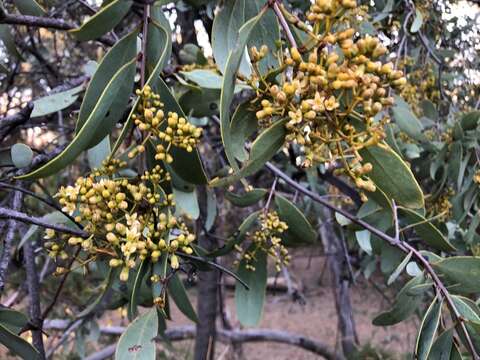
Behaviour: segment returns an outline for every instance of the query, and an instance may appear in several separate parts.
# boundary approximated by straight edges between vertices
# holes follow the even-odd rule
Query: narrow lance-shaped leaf
[[[240,28],[235,48],[229,54],[225,69],[221,94],[220,103],[220,110],[221,134],[227,158],[230,164],[234,170],[239,171],[231,146],[230,119],[230,107],[233,99],[237,75],[237,72],[241,63],[243,54],[249,37],[250,37],[251,32],[265,13],[267,9],[263,9],[258,15],[248,21]]]
[[[416,212],[412,210],[404,208],[399,208],[399,213],[404,216],[410,226],[412,226],[425,243],[433,248],[443,251],[450,252],[455,250],[455,248],[438,229],[427,219]]]
[[[373,165],[373,169],[368,175],[374,183],[379,185],[384,193],[391,199],[395,200],[397,204],[409,208],[415,209],[424,207],[424,200],[423,193],[414,176],[409,168],[397,154],[386,145],[380,144],[377,146],[373,146],[359,150],[364,162],[369,162]]]
[[[262,199],[265,198],[268,193],[268,191],[264,189],[254,189],[243,194],[239,195],[232,192],[225,191],[225,198],[230,201],[234,205],[240,207],[247,207],[252,205],[256,203]]]
[[[216,187],[229,185],[245,177],[253,174],[262,168],[266,162],[270,160],[284,144],[286,132],[285,127],[286,120],[281,120],[276,122],[269,128],[262,132],[258,138],[253,142],[249,158],[240,170],[228,177],[220,179],[215,179],[210,182],[210,185]]]
[[[138,310],[137,310],[140,294],[139,294],[142,282],[147,272],[148,268],[148,260],[143,260],[140,265],[137,271],[135,278],[129,305],[129,316],[130,320],[135,318],[138,314]]]
[[[80,92],[85,88],[83,84],[76,87],[65,91],[53,94],[37,99],[33,101],[34,108],[31,114],[31,118],[39,117],[58,112],[70,106],[75,103],[79,96]]]
[[[10,331],[6,326],[0,325],[0,343],[7,347],[11,351],[15,354],[26,360],[38,360],[42,359],[38,351],[28,342],[24,339]]]
[[[162,50],[160,54],[157,53],[158,48],[154,46],[154,48],[147,46],[147,50],[154,52],[152,53],[147,53],[147,61],[153,63],[155,62],[155,67],[149,73],[148,79],[146,81],[144,86],[151,85],[158,78],[171,53],[171,47],[170,30],[168,29],[159,22],[152,22],[152,26],[156,26],[157,30],[163,35],[157,35],[156,39],[159,42],[158,47],[159,45]],[[135,112],[141,97],[137,97],[134,102],[131,110],[119,136],[113,147],[111,156],[113,156],[117,151],[129,132],[133,124],[132,116]],[[166,43],[160,43],[163,38]],[[152,15],[156,13],[155,10]]]
[[[456,293],[477,293],[480,288],[480,258],[476,257],[460,256],[456,257],[451,257],[432,263],[432,267],[439,273],[443,281],[445,281],[448,286],[449,291]]]
[[[402,261],[388,279],[387,284],[388,285],[390,285],[395,281],[405,268],[411,259],[412,253],[411,251]]]
[[[123,18],[128,12],[133,3],[133,0],[116,0],[106,6],[101,8],[98,12],[87,20],[80,28],[68,31],[78,40],[82,41],[93,40],[101,36],[114,28]]]
[[[421,360],[427,360],[432,349],[433,343],[440,321],[442,306],[442,301],[436,298],[435,298],[427,310],[421,324],[419,332],[417,339],[415,351],[416,359]]]
[[[259,322],[262,316],[265,297],[267,277],[267,254],[260,250],[256,255],[256,259],[253,259],[252,264],[255,269],[254,271],[247,269],[245,260],[241,260],[237,275],[248,285],[249,289],[247,290],[243,285],[238,282],[236,283],[235,292],[235,299],[237,316],[242,325],[247,326],[256,326]]]
[[[115,75],[111,80],[103,92],[97,104],[85,124],[63,152],[46,164],[30,173],[17,177],[20,179],[37,179],[43,177],[49,176],[59,171],[73,162],[79,154],[90,146],[91,140],[94,136],[104,137],[110,132],[110,128],[105,126],[103,121],[111,105],[118,95],[119,90],[125,82],[132,78],[132,73],[134,75],[136,59],[133,59],[132,61],[124,65]]]
[[[386,326],[393,325],[402,321],[411,316],[422,302],[422,295],[414,295],[410,293],[410,290],[416,286],[424,283],[424,278],[422,274],[410,280],[402,289],[398,294],[394,304],[391,309],[375,317],[372,322],[374,326]]]
[[[199,322],[197,316],[184,287],[182,282],[176,273],[169,279],[168,284],[169,294],[172,298],[179,309],[184,314],[191,320],[195,322]]]
[[[275,201],[280,219],[286,222],[288,226],[288,228],[282,237],[283,237],[285,245],[292,245],[300,243],[314,243],[317,237],[317,233],[301,211],[291,202],[283,196],[277,194],[275,197]]]
[[[230,237],[228,242],[222,247],[208,254],[208,256],[213,258],[225,255],[231,252],[235,247],[235,245],[238,245],[244,240],[245,236],[249,230],[256,222],[261,211],[255,211],[248,216],[242,223],[239,227],[237,231]]]
[[[238,106],[232,117],[229,130],[231,135],[231,150],[236,159],[242,161],[246,161],[248,158],[248,153],[245,148],[245,143],[249,136],[250,136],[258,129],[258,121],[254,111],[249,110],[250,103],[246,102]]]
[[[15,5],[18,9],[20,13],[24,15],[37,16],[44,16],[46,13],[45,9],[35,0],[14,0]]]
[[[100,63],[92,78],[86,91],[84,99],[81,106],[78,120],[76,126],[76,134],[78,134],[88,119],[110,81],[124,64],[136,57],[137,51],[137,42],[138,30],[134,30],[119,41],[105,56]],[[103,137],[109,133],[115,124],[123,115],[127,106],[133,87],[135,70],[134,68],[118,89],[118,93],[104,117],[103,123],[103,127],[108,128],[108,133],[96,134],[92,138],[89,145],[90,148],[95,145],[103,139]]]

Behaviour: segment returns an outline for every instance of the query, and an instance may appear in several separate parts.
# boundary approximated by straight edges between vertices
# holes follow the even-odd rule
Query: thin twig
[[[269,2],[269,7],[270,5],[273,9],[278,19],[283,30],[284,30],[288,40],[292,47],[293,47],[297,48],[297,44],[295,40],[287,22],[277,2],[277,0],[273,0]]]
[[[300,192],[309,197],[313,200],[334,211],[339,213],[354,223],[359,225],[393,246],[398,248],[407,254],[411,252],[415,258],[422,266],[431,277],[435,285],[446,300],[448,306],[455,320],[459,325],[467,343],[469,351],[475,360],[480,359],[476,351],[471,338],[466,328],[463,317],[459,313],[452,299],[450,294],[426,258],[422,256],[419,251],[414,248],[408,243],[404,241],[399,241],[355,216],[349,212],[330,203],[315,193],[302,186],[293,180],[285,173],[269,162],[266,162],[266,168],[283,180],[289,185]]]
[[[66,226],[49,223],[40,218],[27,215],[27,214],[14,210],[4,208],[0,206],[0,218],[3,218],[21,222],[26,223],[37,225],[45,228],[52,229],[59,232],[66,233],[78,236],[84,238],[88,238],[89,234],[83,230],[72,228]],[[21,194],[19,191],[15,194]]]

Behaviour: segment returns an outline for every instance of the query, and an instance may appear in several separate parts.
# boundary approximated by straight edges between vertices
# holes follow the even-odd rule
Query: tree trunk
[[[216,269],[209,271],[199,271],[198,280],[198,294],[197,303],[198,323],[196,326],[196,332],[194,358],[196,360],[213,360],[215,352],[216,326],[216,318],[218,306],[218,295],[217,291],[218,283],[218,273]],[[208,251],[215,249],[215,240],[207,235],[209,234],[204,234],[199,240],[199,245]]]
[[[332,218],[330,210],[323,209],[322,221],[320,225],[320,234],[325,253],[330,255],[326,257],[331,275],[332,287],[335,298],[335,303],[338,320],[338,327],[340,331],[343,354],[348,357],[356,352],[358,342],[349,291],[348,261],[346,257],[348,256],[343,239],[336,234],[335,229],[331,221],[328,221]]]

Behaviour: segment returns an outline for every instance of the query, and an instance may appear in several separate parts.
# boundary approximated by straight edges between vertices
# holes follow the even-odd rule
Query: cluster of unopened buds
[[[173,159],[169,152],[172,146],[184,149],[188,152],[192,152],[197,145],[202,133],[202,129],[195,126],[187,121],[184,117],[180,117],[177,112],[169,112],[165,115],[163,108],[164,104],[160,100],[160,96],[154,93],[148,85],[142,90],[137,90],[137,94],[140,98],[136,111],[132,116],[135,124],[144,134],[142,143],[136,146],[133,150],[129,152],[128,157],[133,158],[138,154],[145,151],[145,145],[147,141],[153,141],[156,145],[156,159],[171,163]]]
[[[79,247],[87,254],[89,259],[95,259],[100,256],[106,257],[111,268],[120,268],[120,280],[127,281],[131,269],[137,267],[139,263],[147,259],[154,263],[166,254],[172,268],[176,270],[179,266],[178,252],[193,254],[190,244],[196,239],[182,219],[172,215],[175,204],[173,194],[166,195],[161,186],[165,181],[170,181],[170,174],[159,165],[135,178],[123,178],[117,174],[127,164],[123,161],[111,160],[105,161],[102,168],[93,170],[89,176],[78,178],[73,186],[61,187],[57,195],[63,211],[74,216],[76,223],[82,225],[85,232],[91,236],[84,237],[62,235],[57,237],[54,231],[47,230],[45,238],[49,240],[45,244],[50,256],[64,260],[68,259],[67,247]]]
[[[352,17],[349,11],[355,11],[356,1],[316,0],[306,18],[311,22],[303,26],[315,40],[312,47],[299,49],[292,47],[285,53],[283,61],[283,77],[281,82],[269,81],[256,73],[249,83],[257,85],[257,98],[253,101],[257,108],[256,116],[261,127],[269,127],[273,122],[283,119],[287,119],[286,127],[287,131],[286,142],[298,152],[298,164],[305,167],[323,163],[334,164],[342,172],[349,176],[361,190],[375,191],[375,186],[368,178],[368,174],[372,169],[372,164],[363,164],[359,151],[364,148],[377,144],[385,138],[384,126],[389,120],[384,110],[393,104],[394,100],[389,94],[390,89],[401,89],[406,82],[403,72],[395,69],[394,63],[383,63],[381,59],[388,51],[377,38],[369,36],[358,37],[354,28],[348,26]],[[300,23],[296,18],[292,20],[298,28]]]
[[[287,230],[288,226],[285,222],[281,221],[278,215],[275,211],[263,212],[259,217],[260,227],[249,237],[253,245],[246,251],[238,245],[234,247],[240,253],[240,259],[245,261],[245,265],[247,270],[255,271],[255,266],[253,265],[259,252],[264,252],[270,256],[275,262],[275,267],[277,272],[281,271],[282,265],[288,265],[290,261],[290,256],[287,249],[282,243],[281,237],[283,232]]]

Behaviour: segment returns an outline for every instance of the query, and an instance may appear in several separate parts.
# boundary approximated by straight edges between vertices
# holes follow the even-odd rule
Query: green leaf
[[[163,12],[161,4],[157,3],[151,7],[150,17],[150,21],[148,25],[147,46],[147,69],[150,75],[156,73],[155,68],[162,69],[166,66],[171,55],[172,45],[172,38],[170,32],[170,24]]]
[[[108,157],[111,152],[110,137],[108,134],[103,140],[93,147],[87,150],[87,155],[89,166],[91,170],[98,169],[102,168],[102,164],[104,160],[108,158]]]
[[[438,112],[435,106],[430,100],[426,99],[424,99],[423,101],[422,99],[421,105],[424,115],[425,116],[430,119],[433,120],[437,120],[439,116]]]
[[[263,9],[259,14],[248,21],[239,29],[238,36],[235,46],[231,51],[226,62],[220,101],[220,122],[222,141],[224,145],[227,159],[234,170],[238,171],[239,169],[236,163],[234,154],[231,147],[230,118],[230,107],[233,100],[237,75],[237,72],[241,64],[245,47],[253,29],[258,23],[267,10]],[[236,14],[233,18],[237,16]]]
[[[193,89],[181,95],[179,99],[179,103],[183,111],[188,114],[195,117],[207,117],[212,116],[218,114],[220,94],[220,90],[204,89]]]
[[[198,318],[187,294],[184,286],[177,274],[173,274],[173,276],[169,279],[168,284],[169,295],[171,296],[180,311],[191,320],[194,322],[198,322]]]
[[[282,237],[285,245],[290,245],[302,243],[315,243],[317,236],[316,232],[300,210],[291,202],[287,199],[280,195],[276,194],[275,197],[275,201],[277,208],[278,214],[281,220],[287,222],[288,228],[285,232]]]
[[[154,337],[156,337],[158,332],[158,319],[156,307],[153,307],[147,312],[136,318],[128,327],[119,339],[115,354],[115,360],[140,360],[155,359],[156,353]]]
[[[14,165],[18,168],[23,168],[29,166],[32,162],[33,156],[33,152],[30,147],[26,145],[21,143],[17,143],[12,146],[10,152],[11,150],[11,158]]]
[[[212,49],[215,60],[221,72],[225,74],[228,61],[228,56],[237,46],[239,42],[241,28],[247,21],[263,11],[265,3],[263,0],[233,0],[224,3],[223,7],[214,19],[212,34]],[[275,53],[280,37],[279,25],[276,17],[273,12],[267,12],[252,30],[252,36],[242,45],[247,47],[267,45],[271,52],[258,64],[260,72],[264,74],[271,68],[279,66],[278,61],[275,57]],[[251,72],[247,58],[242,54],[240,59],[239,70],[241,74],[248,76]]]
[[[0,343],[7,347],[11,351],[15,354],[26,360],[33,360],[42,359],[38,351],[28,342],[19,336],[18,336],[12,332],[6,327],[4,325],[0,325]]]
[[[154,263],[153,266],[153,275],[157,275],[160,279],[165,279],[167,272],[168,261],[168,257],[166,253],[163,253],[160,258],[160,260]],[[164,285],[161,281],[156,282],[152,283],[152,295],[154,299],[161,296],[162,294],[163,289]]]
[[[281,120],[276,122],[269,128],[261,133],[259,137],[253,142],[249,158],[243,165],[243,167],[232,175],[228,177],[220,179],[215,179],[210,182],[211,186],[215,187],[228,185],[245,177],[253,174],[258,171],[264,166],[266,162],[270,160],[284,144],[285,136],[286,135],[285,124],[287,120]]]
[[[415,17],[411,25],[410,30],[411,33],[415,33],[419,31],[422,26],[423,22],[423,16],[422,12],[418,9],[416,9],[416,12]]]
[[[240,207],[247,207],[252,205],[256,203],[265,197],[268,192],[264,189],[255,189],[245,192],[244,194],[240,195],[227,191],[225,193],[225,198],[230,201],[234,205]]]
[[[136,58],[124,65],[115,75],[111,80],[103,92],[97,104],[84,125],[65,149],[65,150],[52,160],[34,171],[17,178],[21,179],[28,180],[49,176],[56,173],[73,162],[80,153],[91,146],[92,138],[99,137],[99,141],[107,135],[111,130],[112,124],[105,124],[105,117],[112,104],[119,95],[119,89],[126,83],[133,79],[135,68]]]
[[[279,62],[277,56],[277,50],[281,42],[280,29],[279,23],[277,17],[273,11],[267,11],[253,30],[247,44],[249,48],[255,45],[258,49],[263,45],[267,45],[269,49],[268,53],[261,61],[257,63],[258,68],[261,74],[265,74],[272,69],[279,67]],[[265,0],[245,0],[245,10],[246,18],[248,19],[260,13],[265,6]]]
[[[360,231],[356,231],[355,234],[356,239],[358,244],[362,250],[366,252],[368,255],[372,255],[372,254],[371,233],[367,230],[364,230]]]
[[[415,351],[416,359],[421,360],[427,360],[432,349],[434,338],[438,328],[440,321],[442,306],[442,301],[435,298],[429,307],[425,314],[421,324],[416,343]]]
[[[78,28],[69,31],[70,34],[80,41],[85,41],[97,39],[115,27],[124,17],[128,12],[133,3],[131,0],[116,0],[106,6],[101,8],[96,14],[91,17]]]
[[[79,94],[84,88],[84,84],[73,88],[66,91],[57,93],[40,98],[33,101],[34,107],[31,116],[32,118],[37,117],[41,117],[50,114],[55,113],[59,111],[67,108],[76,102],[79,96]]]
[[[389,146],[383,144],[362,149],[360,153],[365,163],[370,162],[373,166],[373,170],[368,174],[374,183],[379,186],[388,197],[395,200],[397,204],[408,208],[412,208],[416,209],[424,207],[424,199],[422,191],[411,171],[405,163]]]
[[[387,285],[391,285],[398,277],[403,271],[411,259],[412,253],[411,251],[402,261],[395,270],[389,277],[387,283]]]
[[[135,58],[137,53],[137,47],[136,47],[138,31],[136,30],[127,35],[111,48],[109,52],[103,57],[88,86],[81,106],[76,128],[77,136],[93,112],[106,88],[113,78],[125,64]],[[128,74],[129,76],[118,91],[118,93],[104,117],[105,125],[113,126],[122,116],[126,107],[133,87],[134,75],[134,70],[132,74]],[[89,148],[101,141],[106,134],[100,136],[93,136]]]
[[[424,280],[423,274],[410,280],[402,289],[398,294],[394,304],[392,308],[386,312],[382,313],[374,318],[372,322],[374,326],[386,326],[393,325],[402,321],[411,316],[422,302],[422,295],[414,295],[410,294],[410,290],[416,286],[422,284]]]
[[[92,312],[96,310],[105,298],[107,291],[111,288],[113,283],[118,275],[118,270],[110,267],[108,271],[107,277],[102,285],[102,288],[99,295],[96,298],[96,299],[89,303],[87,307],[79,313],[76,317],[80,318],[89,316]]]
[[[480,288],[480,258],[476,257],[459,256],[457,257],[451,257],[432,263],[432,267],[441,275],[442,280],[448,284],[449,291],[457,293],[478,293]]]
[[[232,117],[230,125],[231,143],[230,145],[233,156],[240,161],[246,161],[248,158],[248,154],[245,148],[245,143],[250,136],[258,129],[258,121],[254,111],[249,110],[250,103],[246,102],[238,106]]]
[[[262,316],[265,297],[267,278],[267,254],[262,251],[258,251],[256,257],[251,263],[255,268],[255,272],[247,269],[245,259],[240,262],[237,274],[248,286],[248,290],[240,283],[237,280],[235,290],[235,299],[237,316],[242,325],[247,326],[257,326]]]
[[[256,222],[261,211],[255,211],[248,216],[242,223],[239,227],[237,231],[231,236],[229,241],[222,247],[208,254],[208,256],[213,258],[225,255],[229,253],[234,249],[235,245],[239,244],[244,240],[245,236],[250,229]]]
[[[399,208],[399,213],[404,216],[410,226],[416,224],[413,228],[414,228],[418,236],[420,236],[425,243],[435,249],[447,252],[455,251],[456,249],[440,231],[429,221],[424,217],[416,212],[412,210],[400,207]]]
[[[423,129],[422,125],[418,119],[411,110],[409,105],[400,97],[396,95],[395,100],[395,104],[392,109],[393,116],[400,130],[404,132],[411,137],[417,140],[424,140]]]
[[[472,306],[476,308],[476,304],[471,300],[467,298],[460,296],[452,295],[451,297],[454,304],[458,312],[463,318],[473,322],[480,323],[480,317],[478,313],[478,307],[476,311]]]
[[[197,69],[190,71],[181,71],[180,73],[185,79],[195,83],[202,88],[206,89],[210,89],[221,90],[223,81],[223,77],[216,72],[212,70],[204,69]]]
[[[16,46],[15,40],[11,32],[11,29],[9,25],[4,24],[0,24],[0,39],[2,42],[8,54],[13,57],[17,59],[22,59],[22,57],[18,50]]]
[[[462,129],[466,131],[470,130],[474,130],[478,125],[478,123],[480,119],[480,111],[475,111],[468,113],[462,117],[460,121]]]
[[[42,16],[46,15],[46,10],[34,0],[14,0],[14,3],[17,8],[22,15],[38,16]]]
[[[6,328],[13,333],[18,333],[28,324],[29,320],[27,316],[23,313],[7,308],[0,308],[0,324]]]
[[[206,175],[203,168],[198,151],[196,149],[189,153],[185,150],[177,147],[172,147],[171,154],[174,160],[170,165],[181,178],[186,181],[196,185],[206,184],[207,180]],[[171,93],[168,87],[162,79],[159,77],[152,85],[153,90],[160,95],[161,100],[164,104],[164,110],[166,114],[168,111],[177,112],[180,117],[187,118],[183,111]]]
[[[164,23],[161,17],[157,16],[154,20],[158,20],[151,22],[160,33],[155,36],[152,41],[153,45],[148,46],[148,40],[147,43],[147,51],[152,51],[152,53],[147,53],[147,64],[151,64],[155,63],[154,68],[149,73],[148,79],[146,80],[145,85],[151,86],[153,82],[157,80],[163,68],[168,61],[171,54],[171,33],[169,23],[163,25]],[[136,111],[140,98],[141,97],[137,97],[134,102],[131,110],[119,136],[114,145],[112,151],[112,157],[117,151],[129,132],[133,124],[132,116]],[[152,17],[160,14],[159,13],[157,7],[153,7]],[[136,48],[136,38],[135,40],[135,50]],[[157,52],[160,48],[160,53]],[[151,65],[148,66],[149,69]]]
[[[140,290],[142,283],[143,279],[147,273],[148,267],[148,260],[142,260],[137,270],[132,291],[130,300],[129,305],[129,316],[130,320],[134,319],[139,314],[137,309],[140,297]]]
[[[186,192],[176,189],[174,186],[172,189],[175,197],[176,211],[179,215],[184,214],[188,215],[193,219],[198,219],[200,215],[200,211],[196,192],[195,190],[191,192]]]
[[[241,47],[241,52],[238,56],[238,62],[237,69],[247,77],[250,73],[250,68],[246,56],[244,56],[243,51],[248,40],[246,39],[240,43],[240,30],[245,20],[244,5],[244,0],[232,1],[225,2],[223,7],[220,11],[214,18],[212,30],[212,46],[213,56],[220,71],[225,74],[229,55],[233,52],[237,45]]]
[[[450,360],[450,356],[452,348],[453,340],[453,329],[450,329],[443,332],[435,341],[431,349],[430,353],[428,357],[429,360]]]

